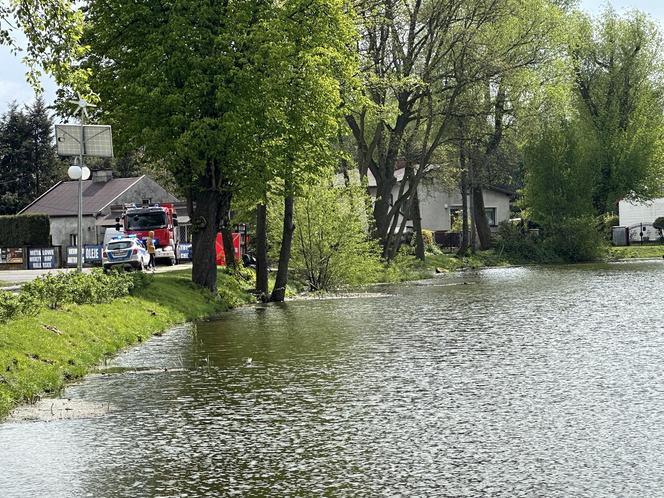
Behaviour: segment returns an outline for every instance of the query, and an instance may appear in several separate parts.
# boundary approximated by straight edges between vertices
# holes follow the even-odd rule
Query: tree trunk
[[[471,253],[474,254],[476,250],[476,213],[473,208],[474,204],[474,190],[471,185],[469,189],[470,199],[469,207],[470,217],[469,231],[470,239],[470,245],[469,245]],[[472,186],[472,180],[471,183]]]
[[[237,266],[233,241],[233,236],[230,225],[226,219],[221,228],[222,241],[224,250],[226,268],[235,269]]]
[[[284,208],[283,229],[277,274],[273,290],[270,299],[273,302],[284,302],[286,287],[288,279],[288,271],[294,228],[293,218],[294,216],[294,196],[287,194],[284,200]]]
[[[216,250],[215,246],[217,233],[220,222],[222,210],[222,194],[213,190],[203,190],[193,194],[192,233],[192,283],[216,293],[217,287]]]
[[[491,233],[489,223],[485,211],[485,207],[483,197],[482,187],[478,186],[473,187],[473,206],[475,225],[479,241],[479,248],[482,250],[488,250],[491,246]]]
[[[425,261],[425,250],[421,222],[421,215],[419,198],[417,188],[413,194],[411,209],[413,225],[413,229],[415,238],[415,255],[418,260]]]
[[[256,291],[263,301],[266,299],[268,292],[268,269],[267,246],[267,208],[266,204],[260,204],[257,206],[256,239],[256,258],[257,262],[256,275]]]
[[[465,255],[468,251],[470,242],[469,225],[468,193],[467,171],[465,169],[465,156],[462,150],[460,154],[460,159],[462,170],[460,187],[462,199],[462,231],[460,245],[458,253],[460,255]]]
[[[389,218],[389,214],[392,198],[392,190],[394,182],[387,181],[377,186],[376,197],[373,210],[373,215],[375,223],[376,233],[378,239],[383,249],[383,256],[388,249],[387,245],[390,243],[390,230],[391,220]]]

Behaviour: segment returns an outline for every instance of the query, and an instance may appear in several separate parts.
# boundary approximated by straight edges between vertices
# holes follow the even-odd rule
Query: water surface
[[[0,496],[47,496],[413,496],[659,496],[664,488],[664,336],[663,327],[664,264],[650,262],[568,267],[494,269],[443,276],[427,281],[382,289],[384,297],[294,302],[283,305],[246,307],[225,315],[221,320],[176,329],[120,356],[113,365],[140,370],[92,377],[65,390],[65,397],[112,404],[114,410],[101,417],[43,423],[5,423],[0,426]]]

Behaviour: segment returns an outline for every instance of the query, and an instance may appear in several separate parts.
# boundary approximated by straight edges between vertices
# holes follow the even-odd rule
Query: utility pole
[[[83,241],[82,212],[82,187],[85,149],[84,129],[85,101],[81,98],[79,103],[80,115],[80,146],[79,165],[81,169],[81,174],[78,181],[78,224],[77,247],[77,271],[82,273],[83,261]]]

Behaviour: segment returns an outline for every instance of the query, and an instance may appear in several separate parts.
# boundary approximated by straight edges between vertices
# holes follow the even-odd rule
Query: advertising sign
[[[77,259],[78,251],[76,246],[68,246],[66,249],[66,265],[69,266],[73,266],[73,267],[77,266]]]
[[[85,263],[94,264],[101,264],[102,260],[102,245],[85,245],[84,248],[84,259]]]
[[[28,249],[28,269],[53,269],[57,268],[57,262],[56,249],[51,247],[52,248],[32,248]]]
[[[192,244],[190,243],[180,243],[182,244],[178,244],[177,248],[178,254],[178,259],[183,260],[191,260],[192,254],[191,255],[192,249]]]
[[[0,248],[0,263],[9,264],[22,264],[24,260],[22,248]]]

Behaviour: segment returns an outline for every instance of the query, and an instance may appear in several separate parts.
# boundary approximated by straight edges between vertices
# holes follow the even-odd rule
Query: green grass
[[[14,282],[12,282],[0,280],[0,288],[5,287],[16,285],[16,283]]]
[[[425,264],[427,268],[441,272],[465,269],[472,269],[485,267],[508,266],[515,264],[502,254],[498,254],[493,250],[481,251],[462,257],[458,257],[453,254],[431,255],[426,256]]]
[[[611,247],[609,250],[609,257],[612,259],[625,259],[648,258],[662,258],[664,255],[664,246],[658,245],[646,245],[642,246],[632,245],[634,246],[616,247]]]
[[[155,275],[152,283],[132,296],[119,299],[107,304],[93,305],[73,305],[60,310],[42,310],[37,316],[21,318],[0,326],[0,419],[19,403],[32,401],[42,395],[59,391],[66,382],[81,377],[105,358],[135,343],[140,342],[178,323],[210,316],[254,300],[247,291],[254,283],[219,271],[219,296],[215,298],[209,292],[195,288],[190,281],[190,271],[185,270]]]
[[[518,263],[511,261],[503,255],[491,250],[477,252],[464,257],[458,257],[454,254],[447,253],[435,255],[427,254],[424,262],[419,261],[413,256],[400,255],[387,265],[379,275],[376,283],[394,283],[428,278],[435,272],[440,273],[456,271],[466,269],[473,269],[486,267],[507,266]]]

